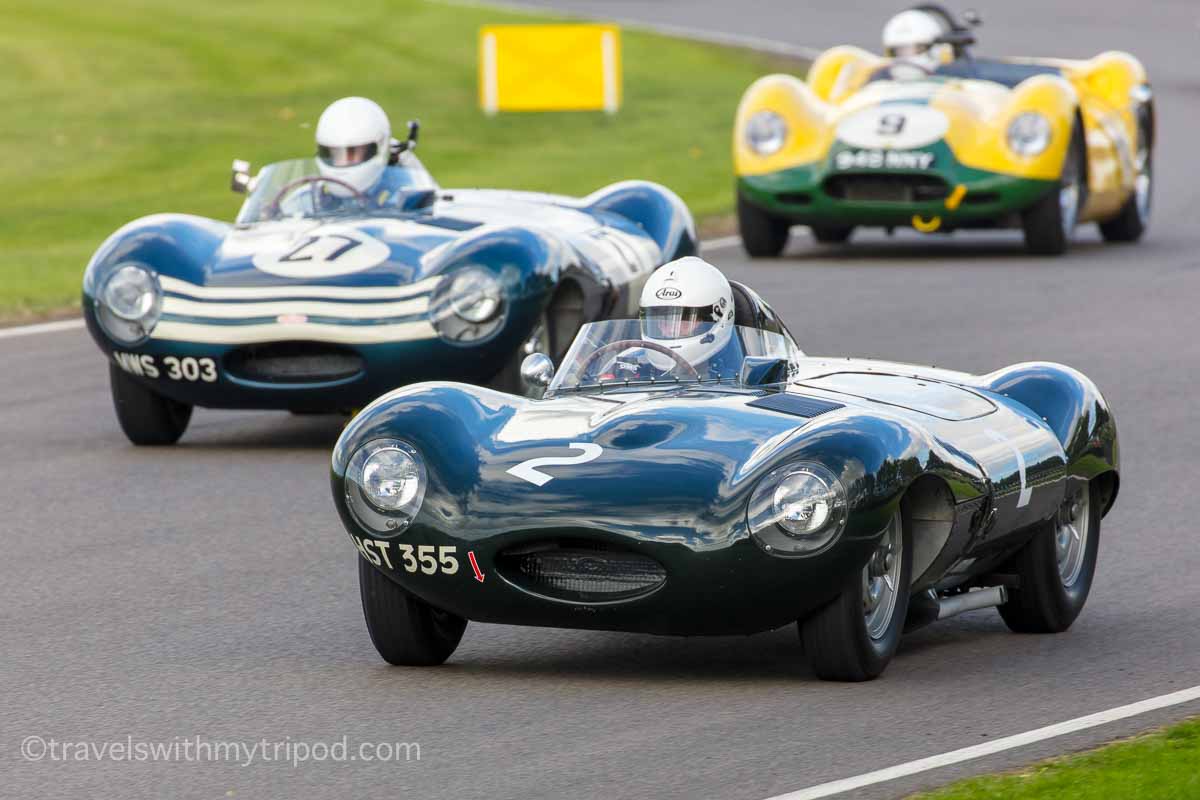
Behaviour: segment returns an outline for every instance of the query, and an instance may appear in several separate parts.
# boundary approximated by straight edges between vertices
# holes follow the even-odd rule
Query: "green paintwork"
[[[958,227],[990,227],[1027,208],[1056,187],[1055,181],[1026,179],[967,167],[959,163],[943,141],[915,152],[933,153],[934,161],[930,169],[835,169],[833,165],[839,151],[857,149],[838,142],[821,161],[763,175],[739,177],[737,190],[753,204],[798,224],[882,226],[910,226],[913,214],[926,218],[941,216],[943,230]],[[829,196],[821,188],[825,179],[837,174],[903,175],[932,175],[942,177],[952,189],[960,184],[967,186],[967,194],[956,210],[948,210],[943,199],[921,202],[892,202],[845,200]],[[787,194],[806,194],[811,200],[807,203],[787,202],[779,196]],[[984,202],[972,202],[973,198],[986,194],[995,195]]]

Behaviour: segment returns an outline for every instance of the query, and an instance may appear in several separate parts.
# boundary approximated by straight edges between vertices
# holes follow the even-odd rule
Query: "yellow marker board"
[[[612,114],[619,108],[621,97],[620,41],[618,26],[601,24],[492,25],[481,28],[479,46],[480,105],[485,112],[491,114],[501,111],[564,111],[603,110]]]

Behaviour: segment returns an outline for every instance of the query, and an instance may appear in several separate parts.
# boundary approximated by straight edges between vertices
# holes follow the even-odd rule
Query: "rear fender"
[[[697,253],[697,239],[694,221],[684,201],[670,189],[655,183],[644,181],[623,181],[604,188],[583,199],[585,210],[592,212],[606,212],[618,215],[634,223],[657,243],[662,253],[663,262]]]
[[[1064,365],[1045,362],[1030,362],[1007,367],[982,377],[980,386],[1022,404],[1044,420],[1054,432],[1067,456],[1068,476],[1091,480],[1111,472],[1111,491],[1107,492],[1105,514],[1116,499],[1119,470],[1119,446],[1115,418],[1095,384],[1080,372]]]

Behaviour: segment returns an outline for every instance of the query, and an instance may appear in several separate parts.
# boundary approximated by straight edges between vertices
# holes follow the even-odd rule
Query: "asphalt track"
[[[1078,366],[1099,383],[1119,416],[1123,463],[1122,495],[1104,525],[1099,569],[1089,604],[1072,631],[1060,636],[1014,636],[990,610],[966,615],[908,636],[884,678],[867,685],[831,685],[812,678],[792,628],[748,638],[685,639],[473,625],[448,666],[429,670],[392,670],[377,659],[361,621],[351,548],[331,508],[326,481],[328,454],[341,420],[271,414],[198,412],[180,448],[137,450],[125,442],[110,411],[105,367],[82,330],[0,339],[0,517],[4,546],[0,571],[0,797],[335,798],[763,798],[1025,731],[1200,684],[1200,569],[1196,381],[1200,360],[1200,234],[1196,222],[1200,80],[1195,76],[1200,12],[1191,0],[1138,4],[1012,1],[983,7],[985,52],[1083,56],[1118,46],[1142,56],[1155,82],[1161,130],[1153,228],[1141,246],[1107,247],[1088,229],[1066,259],[1028,258],[1013,235],[858,237],[846,248],[818,249],[800,232],[786,258],[751,264],[733,247],[709,254],[732,276],[750,283],[776,304],[809,352],[877,356],[983,371],[1025,359],[1052,359]],[[70,741],[274,740],[420,743],[420,762],[270,763],[25,762],[18,749],[31,735]],[[573,4],[575,9],[823,46],[846,40],[870,45],[891,4],[804,9],[794,2],[693,3],[633,0]],[[1199,712],[1195,702],[858,791],[853,797],[892,797],[982,771],[1006,768]]]

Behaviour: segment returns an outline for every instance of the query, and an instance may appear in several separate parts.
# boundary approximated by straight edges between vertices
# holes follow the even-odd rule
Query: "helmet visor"
[[[367,144],[339,147],[319,145],[317,155],[322,162],[331,167],[349,167],[361,164],[375,157],[378,151],[378,144],[373,142]]]
[[[715,305],[696,307],[666,306],[642,308],[640,314],[643,336],[648,339],[661,340],[683,339],[703,335],[716,325],[720,315]]]
[[[888,48],[887,54],[894,58],[908,58],[920,55],[930,50],[930,45],[926,44],[909,44]]]

